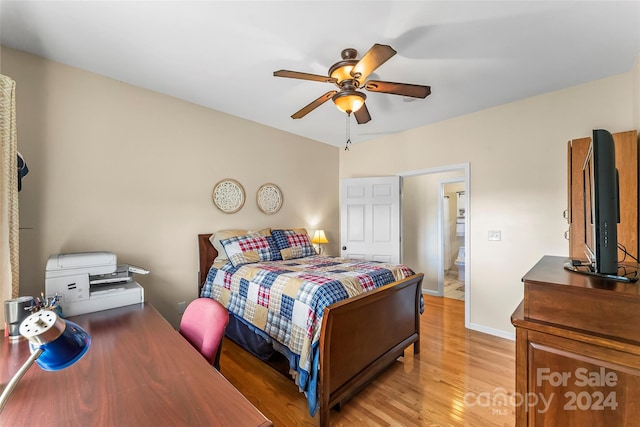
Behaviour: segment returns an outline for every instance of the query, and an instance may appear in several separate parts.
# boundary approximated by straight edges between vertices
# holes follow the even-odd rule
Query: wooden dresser
[[[524,277],[524,299],[513,314],[511,320],[516,329],[516,426],[600,426],[607,427],[640,425],[640,284],[619,282],[564,270],[563,265],[567,259],[563,257],[544,256]]]

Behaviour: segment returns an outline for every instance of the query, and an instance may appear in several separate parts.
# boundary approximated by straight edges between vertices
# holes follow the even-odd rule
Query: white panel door
[[[397,263],[400,261],[400,177],[349,178],[341,180],[341,257]]]

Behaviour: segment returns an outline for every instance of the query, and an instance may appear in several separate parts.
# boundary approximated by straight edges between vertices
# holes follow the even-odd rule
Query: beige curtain
[[[0,312],[2,316],[0,320],[0,327],[4,328],[4,301],[19,296],[19,243],[17,172],[17,134],[16,130],[15,81],[8,77],[0,74],[0,218]]]

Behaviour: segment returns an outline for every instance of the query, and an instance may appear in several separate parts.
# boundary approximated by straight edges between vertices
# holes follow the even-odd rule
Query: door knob
[[[348,247],[344,246],[343,245],[342,250],[346,250],[347,248]]]

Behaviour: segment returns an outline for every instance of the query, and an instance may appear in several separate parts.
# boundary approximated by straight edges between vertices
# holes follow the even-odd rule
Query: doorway
[[[464,287],[465,327],[469,327],[472,282],[470,265],[469,231],[471,219],[470,204],[470,180],[469,163],[459,164],[398,173],[402,180],[402,197],[401,201],[402,219],[402,262],[425,274],[422,292],[426,294],[444,297],[445,259],[443,223],[443,196],[442,183],[448,181],[463,182],[464,197],[462,203],[465,212],[464,233],[461,237],[464,242]]]
[[[466,218],[466,199],[464,179],[453,178],[441,181],[440,186],[442,201],[441,221],[440,225],[442,232],[444,281],[443,288],[443,297],[461,300],[465,299],[465,272],[466,262],[464,241]]]

